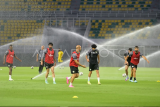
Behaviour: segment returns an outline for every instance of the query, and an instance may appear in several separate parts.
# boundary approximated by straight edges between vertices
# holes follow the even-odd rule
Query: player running
[[[81,47],[81,46],[79,45],[76,46],[76,51],[73,52],[71,56],[70,63],[70,68],[72,76],[70,77],[66,77],[67,83],[68,85],[70,78],[71,80],[69,87],[74,87],[72,84],[74,80],[74,79],[79,77],[79,71],[78,66],[80,66],[84,68],[86,68],[86,66],[85,65],[81,65],[79,62]]]
[[[5,59],[6,61],[6,63],[9,69],[9,81],[10,81],[14,80],[11,78],[12,72],[13,63],[13,59],[14,57],[21,62],[22,62],[15,54],[13,48],[12,44],[11,46],[10,44],[8,51],[7,50],[4,56],[4,60],[3,64],[5,64]]]
[[[54,57],[55,55],[54,56],[55,53],[53,49],[53,43],[50,43],[48,44],[49,48],[45,49],[43,52],[43,53],[41,61],[41,65],[43,65],[43,59],[45,58],[45,62],[44,60],[45,64],[46,70],[46,77],[45,75],[46,79],[45,77],[45,83],[48,84],[49,84],[47,80],[49,72],[50,68],[51,69],[53,80],[53,84],[56,84],[55,79],[54,66],[56,66],[56,61]]]
[[[41,50],[40,48],[37,52],[37,56],[36,61],[40,63],[39,68],[39,74],[41,74],[43,70],[44,64],[44,58],[43,61],[43,65],[41,65],[41,58],[43,53],[44,47],[45,46],[41,46]]]
[[[128,74],[128,69],[130,65],[131,57],[129,56],[127,60],[128,64],[125,64],[125,72],[127,77],[126,77],[125,81],[127,81],[129,79]],[[124,58],[125,60],[126,56],[130,55],[128,54],[132,52],[132,48],[129,48],[127,52],[124,53]]]
[[[130,82],[133,82],[137,83],[136,78],[136,74],[137,66],[139,62],[140,58],[141,57],[147,61],[149,64],[149,61],[143,54],[139,52],[139,47],[137,46],[135,46],[135,51],[131,52],[130,52],[128,56],[126,56],[125,61],[126,64],[128,64],[127,60],[130,55],[131,59],[130,63],[131,67],[131,73]],[[132,79],[132,77],[134,77],[134,82]]]
[[[92,50],[91,48],[86,54],[86,59],[88,63],[89,61],[89,69],[88,80],[88,84],[91,85],[90,80],[91,75],[93,70],[96,70],[98,82],[99,86],[101,84],[100,81],[99,67],[100,59],[99,54],[99,50],[95,48],[97,48],[98,47],[94,44],[92,44],[91,46]],[[88,58],[89,55],[89,60]],[[98,58],[98,62],[97,60]]]

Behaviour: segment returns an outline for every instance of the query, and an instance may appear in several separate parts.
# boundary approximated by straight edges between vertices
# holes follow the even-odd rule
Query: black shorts
[[[70,66],[71,74],[79,73],[79,71],[78,67]]]
[[[49,69],[54,66],[54,62],[53,64],[49,64],[45,62],[45,65],[46,69]]]
[[[9,67],[13,67],[13,64],[7,63],[6,61],[7,66]]]
[[[98,70],[99,70],[99,66],[97,62],[97,64],[93,64],[89,63],[89,71]]]
[[[132,65],[131,64],[129,60],[128,62],[128,66]],[[126,63],[125,65],[127,65]]]
[[[130,63],[131,68],[136,68],[137,70],[137,65],[135,65],[132,63]]]

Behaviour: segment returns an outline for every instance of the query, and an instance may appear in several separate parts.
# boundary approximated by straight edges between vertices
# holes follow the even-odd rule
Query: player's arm
[[[81,64],[77,61],[77,55],[76,54],[72,54],[72,56],[76,64],[84,68],[86,68],[86,66]]]
[[[142,54],[142,58],[148,62],[149,63],[150,63],[148,59],[144,56]]]
[[[98,65],[100,62],[100,58],[99,53],[97,57],[98,59]]]
[[[89,62],[88,55],[90,54],[91,50],[91,49],[86,53],[86,57],[85,57],[87,61],[88,62]]]
[[[100,59],[99,52],[98,50],[97,60],[98,58],[98,65],[100,63]]]
[[[41,59],[41,65],[43,65],[43,60],[45,56],[45,55],[47,52],[48,51],[44,49],[43,52]]]
[[[38,58],[39,54],[37,54],[36,59],[37,63],[38,62]]]
[[[62,56],[63,58],[63,54],[64,54],[62,51]]]
[[[81,64],[76,60],[75,61],[74,59],[75,63],[84,68],[86,68],[86,66]]]
[[[54,66],[56,66],[56,64],[55,53],[54,54]]]
[[[128,60],[129,55],[128,55],[124,57],[125,59],[125,63],[123,64],[128,64],[127,58]]]
[[[6,55],[5,53],[4,58],[3,64],[5,64]]]
[[[6,51],[4,57],[3,65],[4,63],[5,65],[5,61],[7,54],[10,52]]]
[[[36,61],[38,62],[39,53],[38,49],[37,52]]]
[[[87,57],[85,57],[87,61],[88,62],[89,62],[88,55],[85,56]]]
[[[20,60],[15,54],[14,56],[15,58],[21,62],[23,61],[21,60]]]

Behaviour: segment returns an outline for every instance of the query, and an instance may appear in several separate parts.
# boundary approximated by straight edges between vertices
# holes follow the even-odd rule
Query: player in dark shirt
[[[128,57],[127,62],[128,60],[128,64],[125,63],[125,72],[127,77],[126,77],[125,81],[127,81],[129,79],[128,74],[128,69],[130,65],[131,57]],[[125,60],[126,56],[130,55],[128,54],[132,52],[132,48],[129,48],[128,51],[127,50],[124,54],[124,58]]]
[[[91,47],[93,48],[89,50],[86,54],[86,59],[88,63],[89,61],[89,67],[88,82],[89,86],[91,83],[90,82],[90,78],[93,70],[96,70],[98,82],[99,86],[101,83],[100,82],[99,67],[100,59],[99,54],[99,50],[95,48],[97,48],[97,47],[94,43]],[[89,60],[88,58],[89,55]]]
[[[41,46],[41,49],[37,50],[37,56],[36,61],[39,62],[39,74],[42,73],[44,65],[44,58],[43,61],[43,65],[41,65],[41,59],[43,54],[44,46]]]

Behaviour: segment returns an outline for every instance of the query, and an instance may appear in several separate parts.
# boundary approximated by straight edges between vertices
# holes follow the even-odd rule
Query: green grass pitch
[[[15,69],[13,69],[13,77],[14,81],[8,81],[8,67],[0,67],[0,82],[0,106],[160,106],[160,83],[157,82],[157,80],[160,80],[160,72],[159,68],[138,68],[137,73],[137,79],[138,83],[130,83],[129,81],[125,81],[125,78],[121,76],[124,72],[124,70],[119,71],[117,67],[100,67],[101,85],[97,84],[96,74],[97,73],[93,72],[91,79],[92,86],[87,84],[88,72],[88,68],[84,69],[85,68],[78,68],[81,70],[79,71],[84,73],[84,75],[75,80],[73,84],[75,87],[70,89],[66,83],[66,76],[71,76],[69,66],[63,69],[55,68],[56,79],[57,85],[52,84],[52,79],[50,76],[48,79],[49,84],[48,85],[44,83],[44,74],[34,80],[30,79],[38,74],[38,68],[31,69],[30,67],[18,67]],[[78,96],[78,98],[71,98],[74,96]],[[129,75],[130,73],[130,67],[129,69]],[[51,77],[51,72],[50,75]]]

